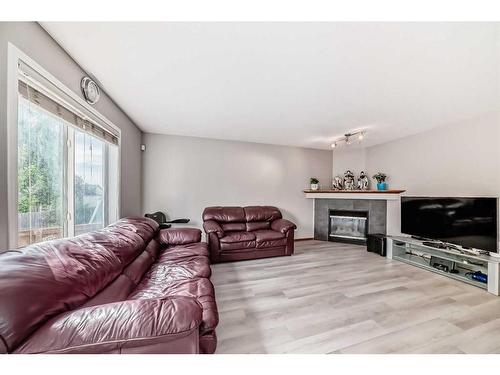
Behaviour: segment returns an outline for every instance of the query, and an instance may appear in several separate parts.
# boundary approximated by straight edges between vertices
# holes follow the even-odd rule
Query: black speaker
[[[369,234],[367,237],[367,251],[376,253],[382,256],[386,256],[386,236],[383,234]]]

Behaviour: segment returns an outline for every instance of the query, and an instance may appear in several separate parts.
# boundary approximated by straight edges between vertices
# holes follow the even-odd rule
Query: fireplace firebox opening
[[[329,227],[328,240],[334,242],[339,242],[359,244],[366,244],[366,241],[368,233],[368,211],[337,210],[329,210]]]

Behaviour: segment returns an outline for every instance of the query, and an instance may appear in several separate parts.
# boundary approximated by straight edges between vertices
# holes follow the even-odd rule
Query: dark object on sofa
[[[294,232],[296,225],[289,221],[282,218],[281,212],[276,207],[270,206],[224,207],[206,207],[203,213],[203,227],[207,235],[207,240],[212,263],[252,259],[288,255],[292,255],[294,250]]]
[[[0,353],[214,353],[216,346],[215,328],[219,322],[213,286],[209,279],[211,274],[206,243],[201,243],[201,230],[191,228],[158,230],[158,224],[151,219],[138,217],[123,219],[101,230],[66,239],[45,242],[0,254]]]
[[[177,219],[169,221],[167,221],[166,216],[163,212],[159,211],[156,212],[151,214],[145,214],[145,217],[155,220],[159,225],[160,230],[161,229],[167,229],[171,227],[171,224],[184,224],[189,223],[190,219]]]

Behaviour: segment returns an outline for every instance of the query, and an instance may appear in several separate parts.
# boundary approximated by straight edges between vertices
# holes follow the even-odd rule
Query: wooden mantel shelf
[[[399,201],[401,193],[405,192],[405,190],[397,190],[392,190],[304,190],[305,197],[311,199],[351,199],[359,200],[357,199],[368,200],[384,200]]]
[[[311,193],[315,194],[320,193],[324,193],[345,194],[400,194],[406,191],[404,190],[305,190],[302,192],[307,193]]]

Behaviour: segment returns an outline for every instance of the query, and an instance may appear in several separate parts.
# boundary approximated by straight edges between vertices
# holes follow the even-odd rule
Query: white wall
[[[332,164],[331,152],[319,150],[244,142],[215,140],[200,138],[151,134],[144,134],[143,141],[146,145],[146,150],[143,155],[143,205],[145,212],[164,211],[172,218],[189,217],[192,225],[201,228],[201,217],[203,209],[208,206],[219,205],[274,205],[280,208],[284,216],[297,224],[296,238],[313,238],[313,201],[305,198],[302,190],[308,187],[310,177],[317,177],[323,185],[331,182]]]
[[[333,163],[334,173],[340,173],[349,168],[358,174],[363,167],[370,177],[378,171],[385,172],[388,176],[389,188],[406,190],[405,195],[456,196],[500,196],[500,111],[458,123],[433,129],[419,134],[363,149],[342,149],[333,151]],[[371,187],[375,189],[375,183],[371,179]]]
[[[80,82],[81,78],[88,74],[35,22],[0,22],[0,250],[8,248],[7,173],[7,141],[6,137],[7,129],[6,105],[7,101],[7,48],[9,41],[29,56],[74,92],[81,97]],[[141,202],[141,155],[140,148],[142,132],[113,101],[103,90],[99,103],[95,104],[96,109],[121,129],[121,188],[120,195],[122,216],[142,215]]]
[[[343,169],[347,168],[352,153],[356,152],[353,162],[354,168],[359,174],[358,166],[363,164],[370,176],[379,171],[385,172],[389,177],[388,182],[390,188],[405,189],[408,195],[446,195],[467,196],[500,195],[500,113],[496,112],[463,122],[441,127],[419,134],[360,150],[346,150],[334,151],[333,156],[334,173],[343,173],[336,169],[337,164],[341,164]],[[360,163],[360,158],[365,160]]]
[[[333,156],[333,176],[343,176],[347,170],[351,170],[357,177],[361,171],[365,171],[366,167],[366,153],[364,148],[346,148],[338,151],[334,151]]]

